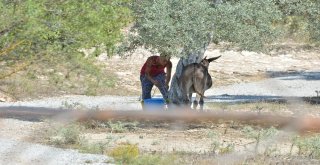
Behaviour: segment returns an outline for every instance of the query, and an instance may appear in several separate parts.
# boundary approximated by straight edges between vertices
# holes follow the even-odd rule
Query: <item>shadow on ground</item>
[[[285,72],[279,71],[268,71],[267,74],[270,78],[278,78],[282,80],[307,80],[311,81],[320,80],[320,71],[318,72],[312,72],[294,71],[289,71]]]
[[[251,95],[230,95],[224,94],[226,95],[207,96],[206,99],[207,102],[216,102],[235,103],[244,103],[263,102],[270,102],[285,103],[294,101],[296,102],[300,102],[302,101],[311,104],[320,104],[320,97],[287,97],[275,96],[271,96]]]
[[[61,117],[61,118],[64,116],[58,116],[61,115],[68,115],[68,112],[72,112],[71,110],[59,109],[50,108],[40,107],[36,107],[18,106],[12,106],[8,107],[0,107],[0,119],[3,118],[12,118],[20,120],[36,122],[40,122],[48,118],[54,118]]]

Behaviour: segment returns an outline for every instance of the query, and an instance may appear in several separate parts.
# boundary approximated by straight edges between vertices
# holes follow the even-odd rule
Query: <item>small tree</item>
[[[130,23],[132,19],[130,10],[127,6],[128,0],[98,0],[94,1],[72,0],[60,0],[56,1],[48,0],[1,0],[0,6],[0,81],[11,78],[15,79],[12,75],[19,71],[26,70],[20,74],[32,82],[42,81],[41,79],[35,78],[29,79],[27,73],[49,76],[48,82],[54,84],[49,87],[69,92],[77,87],[76,92],[81,91],[86,91],[82,94],[89,94],[93,95],[97,93],[95,89],[99,86],[107,87],[110,81],[105,75],[91,58],[85,58],[78,49],[96,47],[98,51],[108,52],[111,56],[116,46],[122,39],[121,29],[125,27]],[[14,96],[19,92],[7,91]],[[55,73],[62,73],[58,79]],[[74,84],[82,82],[79,88]],[[73,87],[61,89],[65,85]],[[14,87],[15,91],[24,87]],[[35,73],[34,69],[40,71]],[[33,77],[43,77],[41,76],[30,76]],[[5,85],[0,87],[8,88]],[[47,71],[52,68],[52,72]]]
[[[112,54],[116,44],[120,42],[122,38],[121,33],[121,29],[131,21],[131,12],[126,6],[126,0],[105,1],[101,0],[97,1],[83,1],[71,0],[61,1],[39,0],[28,0],[24,1],[0,1],[0,52],[5,60],[8,60],[15,56],[23,57],[35,55],[40,53],[39,57],[44,54],[61,55],[69,56],[78,52],[78,48],[90,48],[104,44],[109,55]]]

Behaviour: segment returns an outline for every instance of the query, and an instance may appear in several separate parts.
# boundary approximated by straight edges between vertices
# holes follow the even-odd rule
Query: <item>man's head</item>
[[[170,56],[164,53],[162,53],[160,54],[159,63],[162,65],[166,65],[170,60]]]

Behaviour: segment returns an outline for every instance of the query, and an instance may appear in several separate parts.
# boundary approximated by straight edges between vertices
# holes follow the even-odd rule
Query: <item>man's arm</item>
[[[155,80],[154,80],[150,74],[151,69],[153,62],[151,57],[149,57],[146,62],[146,68],[145,72],[147,79],[153,83],[153,84],[157,86],[160,84]]]
[[[165,83],[167,88],[169,87],[169,83],[171,79],[172,64],[171,60],[170,62],[169,60],[168,63],[166,67],[166,79]]]

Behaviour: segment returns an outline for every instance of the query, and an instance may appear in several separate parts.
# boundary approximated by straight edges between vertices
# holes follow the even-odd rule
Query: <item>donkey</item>
[[[179,86],[181,90],[182,94],[183,103],[186,105],[191,106],[191,103],[192,93],[196,93],[196,98],[193,103],[193,109],[196,109],[198,105],[198,101],[200,97],[199,105],[200,103],[200,110],[203,111],[203,107],[204,101],[203,102],[204,94],[205,90],[209,89],[212,85],[212,80],[211,76],[208,72],[209,63],[221,57],[221,56],[211,58],[207,59],[206,57],[202,59],[200,63],[193,63],[189,64],[183,68],[181,75],[179,78]]]

